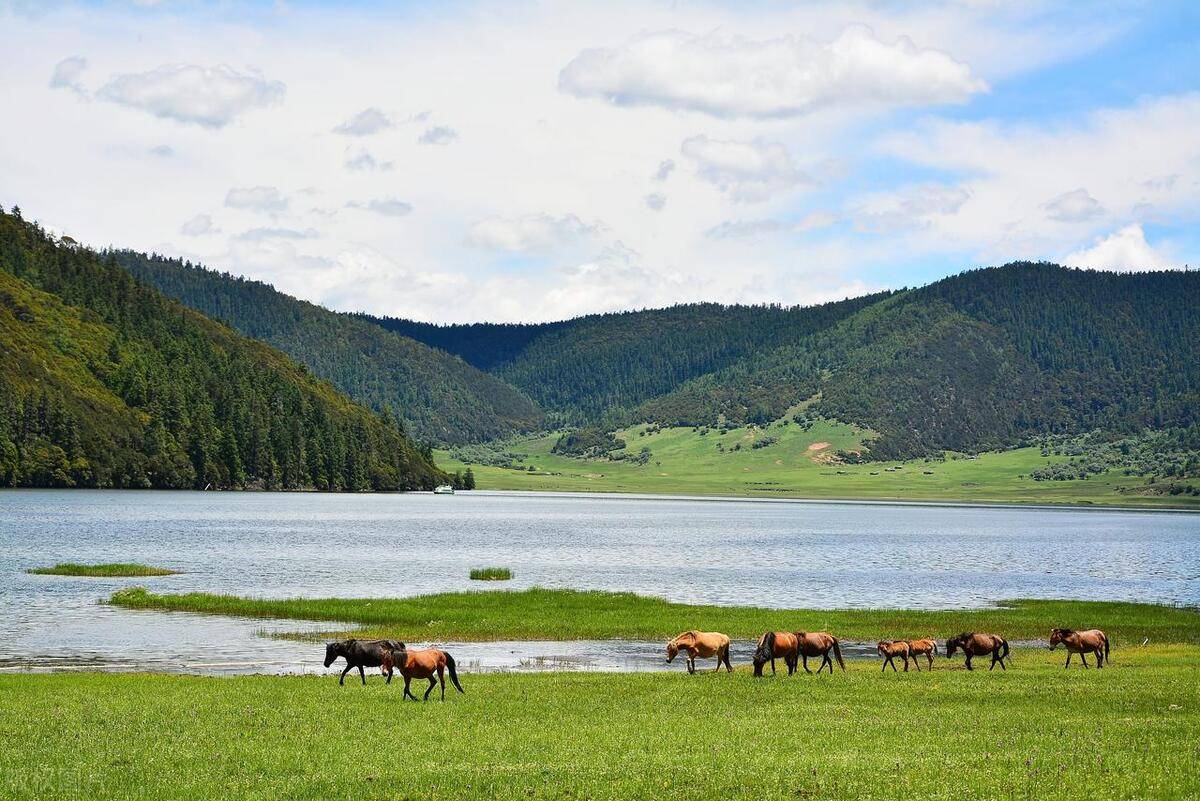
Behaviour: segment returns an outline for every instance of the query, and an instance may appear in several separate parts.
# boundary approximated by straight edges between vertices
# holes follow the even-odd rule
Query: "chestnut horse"
[[[799,641],[795,634],[788,632],[780,632],[768,631],[759,640],[753,657],[754,675],[759,677],[763,676],[763,666],[769,661],[774,675],[775,671],[775,658],[782,658],[787,666],[789,676],[795,672],[799,658]]]
[[[946,649],[946,657],[951,658],[957,649],[962,649],[966,657],[966,668],[973,671],[972,658],[990,653],[992,657],[989,671],[993,670],[997,662],[1006,671],[1004,659],[1008,657],[1010,652],[1009,645],[1005,639],[997,635],[984,633],[971,632],[958,635],[947,640]]]
[[[1110,661],[1109,656],[1110,645],[1108,637],[1103,631],[1096,629],[1078,632],[1071,629],[1059,628],[1054,628],[1051,632],[1049,643],[1052,651],[1060,642],[1064,645],[1068,653],[1065,667],[1069,667],[1072,655],[1078,653],[1085,669],[1089,667],[1085,657],[1087,653],[1095,653],[1097,667],[1102,669],[1104,661]]]
[[[839,639],[826,632],[797,632],[793,635],[797,638],[804,669],[811,673],[807,664],[807,658],[821,656],[823,661],[817,670],[818,674],[827,664],[831,676],[834,671],[832,662],[829,656],[831,649],[844,672],[846,668],[840,650]]]
[[[718,632],[701,632],[692,630],[680,634],[667,643],[667,663],[671,663],[681,649],[687,653],[687,667],[689,674],[695,674],[697,657],[706,658],[716,657],[717,663],[715,670],[719,671],[724,664],[728,672],[732,671],[729,655],[730,637]]]
[[[910,647],[907,641],[901,640],[896,641],[879,641],[877,644],[877,653],[885,658],[881,670],[886,671],[886,666],[891,665],[894,672],[898,672],[893,660],[897,657],[903,658],[904,667],[904,671],[908,673],[909,667]]]
[[[918,656],[925,655],[927,659],[929,669],[932,669],[934,662],[933,656],[938,652],[937,641],[931,637],[917,640],[905,640],[909,647],[910,656],[918,672],[920,670],[919,665]]]
[[[410,685],[412,678],[429,679],[429,685],[422,700],[427,701],[430,694],[439,681],[441,686],[441,701],[445,701],[445,672],[448,670],[452,683],[460,693],[465,693],[456,675],[456,664],[451,655],[439,649],[428,649],[413,651],[407,650],[403,643],[399,643],[399,647],[387,650],[383,657],[382,669],[387,675],[389,685],[392,678],[393,668],[398,669],[404,679],[404,693],[402,697],[410,698],[414,701],[419,700],[411,693]]]
[[[344,685],[344,677],[351,670],[357,667],[363,684],[366,685],[364,667],[381,667],[386,653],[393,649],[403,649],[405,644],[390,640],[368,640],[348,639],[327,643],[324,665],[327,669],[339,657],[346,659],[346,666],[339,679],[339,685]]]

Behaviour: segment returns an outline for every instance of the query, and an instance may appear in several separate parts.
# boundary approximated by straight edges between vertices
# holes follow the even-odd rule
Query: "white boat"
[[[434,494],[451,495],[455,494],[454,488],[450,485],[440,485],[433,490]]]

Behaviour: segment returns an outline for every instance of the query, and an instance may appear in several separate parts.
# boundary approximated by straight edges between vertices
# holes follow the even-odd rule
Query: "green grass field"
[[[111,563],[95,564],[59,563],[51,567],[39,567],[26,570],[27,574],[88,577],[142,577],[176,575],[178,571],[135,563]]]
[[[445,704],[402,702],[400,687],[373,675],[368,686],[338,686],[335,676],[210,678],[157,675],[0,675],[0,797],[11,799],[88,798],[159,799],[231,798],[352,799],[587,798],[846,799],[1080,798],[1093,799],[1195,798],[1200,791],[1200,650],[1190,645],[1116,649],[1111,669],[1064,671],[1061,652],[1017,650],[1008,672],[969,672],[943,658],[933,672],[881,674],[876,661],[850,661],[847,674],[754,678],[744,669],[731,674],[499,674],[462,676],[466,695],[451,692]]]
[[[551,454],[557,435],[534,437],[507,443],[504,450],[527,454],[519,469],[472,465],[479,490],[576,491],[842,499],[1111,505],[1200,509],[1200,497],[1152,495],[1118,489],[1143,489],[1146,479],[1124,476],[1114,471],[1085,480],[1037,482],[1028,477],[1031,471],[1067,457],[1042,457],[1038,448],[1026,448],[943,461],[884,462],[856,465],[832,463],[835,451],[859,449],[866,431],[821,419],[807,431],[794,424],[774,423],[767,427],[733,429],[722,435],[716,428],[702,436],[696,428],[669,428],[648,433],[645,425],[618,432],[632,454],[648,446],[652,455],[647,464],[599,459],[584,460]],[[452,472],[469,466],[438,450],[435,460],[440,467]],[[779,439],[774,445],[754,449],[753,442],[767,436]]]
[[[1058,600],[1024,600],[1008,602],[999,607],[971,610],[788,610],[679,604],[629,593],[541,589],[447,593],[396,599],[259,599],[201,593],[153,594],[139,587],[114,592],[109,602],[123,607],[285,619],[329,621],[360,626],[355,636],[395,638],[408,641],[478,641],[516,639],[556,640],[577,639],[664,639],[691,628],[721,631],[736,639],[753,639],[766,630],[827,630],[844,639],[864,641],[929,636],[944,637],[968,630],[992,631],[1012,640],[1047,638],[1051,627],[1104,628],[1115,643],[1130,643],[1148,638],[1153,643],[1200,643],[1200,614],[1195,609],[1131,603]]]

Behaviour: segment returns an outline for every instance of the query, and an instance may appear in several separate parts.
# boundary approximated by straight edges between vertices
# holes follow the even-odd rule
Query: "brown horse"
[[[1095,653],[1097,668],[1102,668],[1105,661],[1112,662],[1109,658],[1110,643],[1108,637],[1103,631],[1096,629],[1079,632],[1071,629],[1059,628],[1053,628],[1051,632],[1049,643],[1052,651],[1060,642],[1064,645],[1068,653],[1065,667],[1069,667],[1072,655],[1078,653],[1085,669],[1089,667],[1085,657],[1087,653]]]
[[[832,662],[829,656],[831,650],[844,672],[846,668],[840,650],[839,639],[826,632],[797,632],[793,635],[797,638],[804,669],[811,673],[806,662],[809,657],[822,657],[822,662],[817,670],[818,674],[827,665],[831,676],[834,671]]]
[[[909,667],[910,648],[907,641],[901,640],[896,641],[879,641],[877,644],[877,650],[880,656],[884,656],[884,661],[881,670],[886,671],[886,666],[891,665],[894,672],[898,672],[893,660],[897,657],[902,658],[904,665],[904,671],[908,673]]]
[[[399,648],[386,650],[381,669],[387,674],[387,684],[391,682],[393,669],[398,669],[404,679],[404,697],[417,701],[416,697],[410,692],[410,683],[413,678],[429,679],[429,686],[425,692],[423,700],[427,701],[430,694],[439,681],[441,686],[441,701],[445,701],[445,672],[448,671],[453,684],[460,693],[465,693],[457,677],[455,661],[447,652],[437,649],[429,649],[410,651],[401,643]]]
[[[689,674],[695,674],[697,657],[706,658],[716,657],[717,663],[715,670],[719,671],[724,664],[728,672],[732,671],[729,655],[730,637],[718,632],[701,632],[692,630],[680,634],[667,643],[667,663],[671,663],[682,649],[687,655],[687,667]]]
[[[930,638],[915,640],[905,640],[909,647],[910,656],[918,672],[920,670],[919,665],[918,656],[922,655],[926,656],[929,669],[932,669],[934,661],[934,656],[938,651],[937,640]]]
[[[759,677],[763,675],[763,667],[769,661],[774,675],[775,671],[775,658],[782,658],[787,666],[789,676],[795,672],[799,658],[799,643],[795,634],[788,632],[779,632],[769,631],[760,636],[753,659],[754,675]]]
[[[1007,670],[1004,660],[1010,653],[1009,645],[1005,639],[997,635],[982,633],[971,632],[958,635],[947,640],[946,649],[946,657],[951,658],[957,649],[962,649],[966,656],[966,668],[973,671],[972,662],[972,657],[991,654],[992,660],[988,670],[990,671],[999,663],[1003,670]]]

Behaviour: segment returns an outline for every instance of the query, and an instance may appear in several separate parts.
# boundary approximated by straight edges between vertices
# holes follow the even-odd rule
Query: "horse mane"
[[[1072,629],[1068,628],[1060,628],[1056,630],[1063,636],[1071,635],[1076,633],[1076,631]]]

